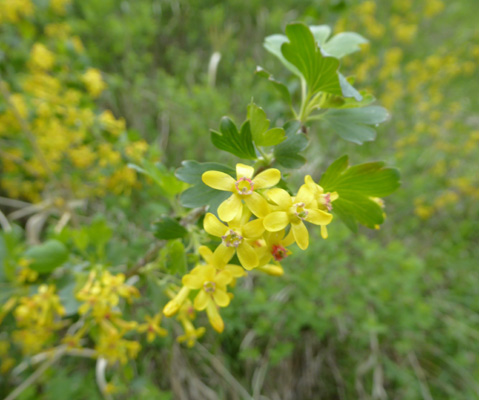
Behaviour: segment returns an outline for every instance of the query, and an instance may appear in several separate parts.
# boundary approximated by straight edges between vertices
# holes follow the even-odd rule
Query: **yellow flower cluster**
[[[375,47],[382,37],[395,39],[393,46],[381,54],[375,51],[370,52],[359,65],[355,66],[357,79],[360,84],[379,86],[375,91],[385,107],[392,111],[391,131],[396,135],[395,148],[398,161],[410,157],[411,148],[431,149],[434,154],[422,159],[425,166],[422,176],[438,180],[438,187],[447,186],[446,190],[438,190],[425,196],[418,196],[414,202],[414,213],[422,219],[427,219],[440,212],[449,210],[459,202],[479,199],[479,180],[469,167],[479,155],[477,128],[467,120],[468,100],[455,98],[444,89],[452,86],[459,80],[472,79],[478,70],[479,46],[458,46],[454,48],[442,45],[430,48],[418,54],[414,52],[414,40],[418,32],[431,25],[431,18],[437,18],[447,4],[442,0],[425,0],[421,2],[393,0],[389,15],[372,0],[366,0],[354,7],[351,14],[354,18],[341,18],[335,29],[341,31],[347,26],[351,30],[367,31],[374,40],[370,46]],[[384,29],[382,36],[378,34],[381,29],[381,25]]]
[[[51,342],[54,337],[55,332],[63,328],[67,323],[61,318],[65,315],[65,311],[56,292],[55,286],[42,285],[38,288],[38,292],[29,297],[21,297],[17,300],[11,299],[10,304],[7,303],[8,308],[14,309],[13,314],[15,318],[16,325],[19,329],[13,332],[13,339],[21,348],[24,354],[33,354],[38,352],[47,346]]]
[[[126,131],[126,124],[123,118],[116,118],[109,109],[98,113],[93,102],[107,87],[100,71],[94,68],[78,69],[74,55],[66,55],[56,50],[69,44],[80,58],[83,47],[80,39],[72,35],[70,26],[65,22],[57,21],[53,18],[45,28],[46,35],[43,40],[32,43],[24,65],[14,78],[18,81],[0,81],[1,88],[0,99],[7,105],[0,110],[0,169],[4,172],[0,179],[0,185],[11,198],[23,198],[32,202],[39,202],[52,195],[73,198],[88,198],[113,192],[118,194],[128,192],[137,185],[136,173],[126,168],[127,162],[136,160],[146,152],[147,146],[144,141],[132,142],[126,141],[120,135]],[[0,22],[15,24],[21,22],[21,18],[28,16],[35,18],[33,4],[28,0],[0,0]],[[61,17],[69,0],[49,1],[49,8]]]
[[[320,226],[323,238],[327,237],[327,225],[332,221],[332,202],[338,198],[337,193],[327,193],[309,176],[305,176],[305,182],[294,197],[282,188],[274,188],[282,178],[279,170],[271,168],[256,174],[253,167],[242,164],[236,164],[236,179],[225,173],[218,171],[207,171],[202,176],[203,183],[215,189],[232,193],[218,208],[219,219],[213,214],[207,213],[204,220],[204,230],[222,240],[213,252],[207,246],[200,246],[199,251],[204,261],[182,278],[182,287],[168,304],[164,308],[163,312],[168,318],[190,303],[190,294],[193,299],[192,306],[194,310],[205,311],[211,324],[216,331],[223,332],[224,324],[219,312],[219,308],[228,306],[233,295],[228,290],[228,286],[234,285],[237,278],[244,277],[249,270],[258,269],[271,275],[278,276],[283,274],[283,270],[279,262],[292,252],[287,248],[295,242],[303,251],[309,246],[309,234],[305,222]],[[240,265],[229,264],[235,254]]]

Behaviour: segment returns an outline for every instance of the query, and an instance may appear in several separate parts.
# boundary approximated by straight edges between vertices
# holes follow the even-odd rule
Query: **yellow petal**
[[[324,225],[322,225],[321,228],[321,235],[323,239],[327,239],[328,238],[328,234],[327,227]]]
[[[260,218],[264,218],[270,211],[269,206],[266,200],[257,192],[253,192],[251,195],[245,196],[243,198],[247,206],[252,213],[256,216]]]
[[[217,171],[208,171],[202,174],[202,180],[206,185],[215,189],[226,191],[233,191],[235,188],[235,182],[234,178],[227,174],[223,172]]]
[[[331,202],[332,202],[338,199],[339,197],[338,193],[336,192],[331,192],[330,194],[330,198]]]
[[[307,248],[309,244],[309,235],[308,231],[306,227],[302,221],[301,221],[297,223],[292,223],[291,226],[295,240],[299,248],[303,250],[307,249]]]
[[[254,168],[250,166],[243,164],[240,163],[236,164],[236,171],[237,179],[239,179],[243,177],[250,179],[253,177],[254,172]]]
[[[257,268],[257,270],[259,270],[272,276],[281,276],[284,274],[284,270],[283,269],[280,265],[268,264]]]
[[[291,229],[288,234],[281,242],[281,243],[284,247],[288,247],[289,246],[296,241],[295,240],[293,233],[293,232]]]
[[[203,259],[209,264],[211,264],[213,260],[213,252],[206,246],[200,246],[198,250]]]
[[[333,215],[324,211],[317,209],[308,209],[308,214],[305,219],[307,221],[316,225],[326,225],[330,223],[332,221]]]
[[[228,247],[222,244],[220,244],[217,248],[213,254],[213,258],[211,264],[215,266],[216,268],[220,269],[224,267],[231,259],[233,256],[235,251],[234,247]]]
[[[229,198],[222,202],[218,208],[218,215],[222,220],[227,222],[231,221],[236,218],[241,214],[243,207],[240,197],[234,192]]]
[[[225,270],[229,272],[234,278],[246,276],[247,274],[243,268],[237,265],[229,264],[225,267]]]
[[[243,237],[247,239],[251,239],[258,238],[262,235],[265,229],[263,225],[263,221],[260,219],[256,219],[251,221],[244,225],[242,229]]]
[[[213,328],[219,333],[221,333],[224,329],[224,323],[218,311],[216,304],[213,302],[209,302],[207,307],[206,310],[209,321]]]
[[[220,290],[216,290],[213,295],[213,298],[216,304],[221,307],[227,307],[230,303],[230,298],[225,291]]]
[[[277,188],[276,188],[269,190],[267,193],[267,197],[273,202],[283,209],[285,210],[292,206],[292,201],[291,197],[288,192],[283,189]]]
[[[289,223],[289,219],[288,214],[284,211],[276,211],[278,212],[273,212],[266,216],[263,221],[264,226],[266,230],[273,232],[281,230],[285,228]]]
[[[203,276],[203,275],[192,274],[188,274],[182,277],[182,284],[190,289],[199,289],[202,287],[205,280]]]
[[[205,231],[214,236],[220,237],[224,235],[228,229],[223,223],[221,223],[215,215],[211,213],[207,213],[204,219],[204,227]]]
[[[233,278],[231,274],[228,271],[224,270],[216,274],[216,275],[213,279],[213,280],[216,284],[217,285],[221,286],[225,286],[231,282]]]
[[[300,187],[300,188],[295,198],[294,202],[297,203],[303,203],[307,206],[311,203],[313,202],[314,198],[313,192],[310,190],[306,184],[305,184]]]
[[[251,245],[250,246],[247,242],[243,242],[238,246],[237,250],[237,254],[241,264],[246,270],[250,270],[258,266],[259,262],[258,256]]]
[[[281,173],[278,169],[270,168],[258,174],[253,180],[254,185],[254,189],[261,189],[271,187],[275,185],[280,181],[281,177]]]
[[[190,289],[186,287],[182,287],[182,288],[178,293],[171,301],[166,304],[163,310],[163,314],[167,317],[169,317],[173,315],[177,312],[188,296],[190,292]]]
[[[194,308],[199,311],[201,311],[205,309],[208,305],[208,304],[211,300],[211,299],[210,295],[205,292],[204,290],[200,290],[195,298],[194,303]]]

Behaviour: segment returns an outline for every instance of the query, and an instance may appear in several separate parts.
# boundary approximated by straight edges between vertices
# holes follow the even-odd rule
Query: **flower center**
[[[253,192],[254,184],[251,179],[245,178],[247,177],[242,177],[236,181],[235,186],[238,193],[238,194],[243,195],[251,195]]]
[[[272,246],[272,250],[271,252],[275,261],[280,261],[288,256],[288,251],[287,249],[280,245],[274,245]]]
[[[307,217],[308,213],[308,211],[303,207],[305,207],[305,203],[304,202],[300,202],[293,205],[296,209],[295,215],[302,220],[303,220]]]
[[[224,245],[228,247],[237,247],[242,243],[243,239],[243,237],[236,232],[230,229],[228,233],[227,234],[222,236],[222,240]]]
[[[214,293],[216,288],[216,283],[214,282],[209,281],[205,282],[203,286],[205,291],[205,292],[210,293]]]
[[[327,193],[320,196],[320,202],[326,207],[329,212],[331,211],[333,207],[332,208],[331,194],[329,193]]]

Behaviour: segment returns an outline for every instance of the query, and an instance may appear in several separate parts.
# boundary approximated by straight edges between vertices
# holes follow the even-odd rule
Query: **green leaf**
[[[69,254],[68,250],[63,243],[57,240],[49,240],[39,245],[34,246],[25,251],[24,256],[27,259],[31,261],[29,267],[34,270],[40,273],[50,273],[68,260]]]
[[[227,117],[223,117],[220,124],[220,132],[211,131],[211,140],[215,147],[233,154],[240,158],[251,159],[257,159],[252,139],[252,136],[249,123],[248,121],[243,124],[239,133],[233,121]]]
[[[248,106],[248,118],[253,139],[257,146],[271,146],[276,145],[285,140],[285,131],[281,128],[275,128],[269,129],[270,124],[270,120],[268,120],[266,114],[262,108],[253,103]]]
[[[133,169],[136,171],[149,177],[157,184],[161,191],[164,196],[168,197],[172,197],[184,190],[184,185],[176,179],[174,173],[166,168],[163,164],[159,162],[153,163],[149,161],[145,160],[143,163],[143,167],[133,164],[128,164],[128,167]]]
[[[289,105],[291,105],[292,102],[291,97],[289,90],[286,85],[276,80],[272,75],[272,74],[265,70],[261,67],[257,66],[255,73],[258,76],[263,78],[268,79],[268,81],[272,83],[272,84],[279,92],[283,101]]]
[[[310,29],[304,23],[293,23],[286,26],[286,34],[290,43],[283,43],[281,47],[281,51],[285,59],[296,67],[307,82],[310,95],[314,94],[321,91],[338,95],[342,94],[337,72],[339,65],[339,60],[333,57],[323,56]]]
[[[358,102],[362,101],[363,97],[341,73],[338,73],[342,94],[344,97],[348,98],[352,97],[353,98]]]
[[[176,172],[177,178],[190,184],[194,185],[183,192],[180,197],[180,202],[184,207],[193,208],[208,205],[210,212],[215,213],[217,208],[230,194],[229,192],[224,192],[216,190],[207,186],[202,182],[201,177],[204,172],[211,170],[221,171],[227,173],[233,177],[237,177],[235,170],[225,165],[217,163],[199,163],[195,161],[183,161],[181,166]]]
[[[384,221],[383,211],[379,204],[370,198],[375,197],[383,197],[388,195],[395,191],[400,185],[400,175],[397,169],[385,167],[383,162],[372,162],[349,167],[348,156],[343,156],[331,164],[327,170],[323,175],[319,183],[326,192],[337,192],[339,196],[337,200],[333,202],[333,213],[337,214],[349,228],[356,232],[358,222],[372,229]]]
[[[389,115],[385,108],[378,106],[366,106],[368,107],[341,109],[331,109],[322,115],[321,120],[325,122],[328,127],[344,139],[360,145],[365,142],[374,140],[376,136],[376,130],[369,125],[377,125],[387,120]]]
[[[306,161],[304,157],[298,154],[300,152],[306,148],[308,144],[308,138],[303,134],[298,132],[301,126],[298,121],[290,121],[285,124],[284,129],[286,133],[287,139],[283,142],[274,148],[274,157],[279,164],[287,168],[298,168],[303,165]]]
[[[327,25],[321,25],[317,26],[311,26],[309,27],[315,39],[319,46],[321,46],[324,44],[331,34],[331,28]]]
[[[166,240],[182,238],[186,236],[188,232],[178,221],[170,217],[166,216],[162,216],[158,221],[153,222],[152,227],[154,232],[154,236],[160,239]]]
[[[347,55],[355,52],[361,50],[360,45],[367,43],[369,41],[362,36],[356,33],[352,32],[343,32],[336,35],[326,42],[321,47],[327,54],[337,58],[341,58]]]
[[[280,34],[275,34],[269,36],[265,38],[264,45],[265,49],[278,58],[283,64],[287,68],[296,75],[300,77],[302,76],[300,71],[292,64],[285,59],[281,50],[283,44],[288,42],[288,38],[284,35]]]

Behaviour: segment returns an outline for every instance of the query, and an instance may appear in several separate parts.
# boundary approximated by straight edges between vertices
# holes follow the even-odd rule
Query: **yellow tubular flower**
[[[200,246],[199,251],[201,255],[208,265],[215,267],[218,270],[224,270],[228,272],[235,278],[246,276],[247,274],[244,269],[239,266],[232,264],[226,264],[233,255],[226,254],[225,250],[227,251],[228,248],[223,246],[218,246],[213,253],[208,247],[204,246]]]
[[[167,303],[163,309],[163,314],[167,317],[169,317],[175,314],[180,308],[187,298],[190,292],[190,288],[189,288],[185,286],[181,288],[181,289],[175,297]]]
[[[294,238],[299,247],[304,250],[309,246],[309,233],[303,221],[307,221],[317,225],[326,225],[330,223],[332,219],[332,215],[317,208],[313,194],[304,184],[298,192],[297,197],[291,197],[285,190],[277,188],[269,190],[267,195],[272,202],[277,206],[277,210],[269,214],[263,221],[265,229],[271,232],[276,232],[285,229],[290,223]]]
[[[227,226],[220,222],[217,217],[210,213],[207,213],[204,220],[204,228],[209,234],[222,238],[222,243],[217,251],[224,253],[228,261],[236,251],[241,264],[245,269],[250,270],[258,266],[259,261],[258,256],[253,248],[248,242],[248,240],[254,240],[261,236],[264,231],[262,220],[254,220],[243,224],[238,220],[233,221]]]
[[[264,200],[255,190],[269,188],[277,184],[281,178],[281,174],[279,170],[271,168],[260,173],[253,179],[254,171],[253,167],[238,163],[236,166],[236,181],[229,175],[219,171],[207,171],[202,176],[202,180],[206,185],[219,190],[232,192],[232,195],[219,206],[218,210],[218,214],[221,219],[227,222],[231,221],[241,215],[242,205],[242,200],[244,200],[249,209],[256,215],[256,210],[262,209]]]

